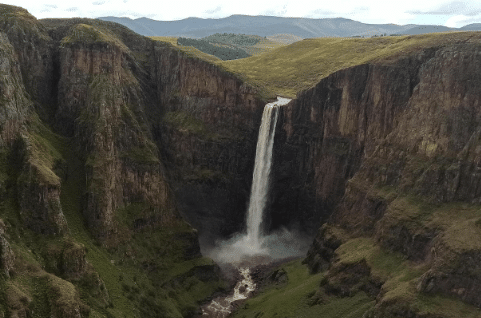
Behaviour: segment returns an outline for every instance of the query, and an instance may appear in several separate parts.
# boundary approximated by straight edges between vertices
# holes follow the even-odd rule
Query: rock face
[[[14,49],[5,33],[0,33],[0,45],[1,49],[0,58],[1,62],[0,73],[0,80],[1,86],[0,95],[2,99],[2,103],[0,113],[2,125],[2,140],[5,142],[12,142],[32,103],[27,98],[19,65],[19,61],[15,58]]]
[[[313,88],[302,93],[281,111],[276,140],[278,146],[275,159],[277,172],[274,187],[275,202],[273,208],[280,217],[291,220],[329,220],[330,224],[349,233],[348,237],[371,236],[385,249],[402,253],[410,260],[424,263],[429,269],[419,278],[417,290],[424,293],[436,292],[452,296],[479,307],[478,274],[471,272],[480,266],[474,264],[481,250],[477,244],[462,233],[461,228],[473,238],[481,235],[474,210],[479,210],[479,130],[481,126],[479,107],[481,89],[479,36],[446,46],[424,49],[407,56],[384,60],[339,71],[326,78]],[[336,262],[336,247],[341,244],[324,226],[318,234],[306,260],[313,271],[328,267]],[[379,295],[379,310],[386,310],[386,304]],[[458,269],[456,264],[469,264]],[[444,219],[448,212],[451,220]],[[465,274],[472,278],[464,281]]]
[[[101,240],[105,240],[116,233],[115,210],[136,201],[148,201],[156,211],[152,216],[152,222],[166,223],[173,214],[174,208],[163,173],[163,169],[157,158],[157,150],[149,138],[149,133],[145,128],[145,119],[141,113],[145,104],[140,85],[134,73],[127,65],[134,62],[124,47],[114,42],[88,42],[88,36],[99,37],[108,37],[100,30],[85,24],[78,24],[64,37],[60,51],[60,70],[59,101],[56,117],[57,124],[68,135],[73,135],[78,140],[81,151],[85,153],[87,184],[84,212],[85,217],[90,226]]]
[[[214,290],[221,285],[215,265],[200,257],[198,234],[208,243],[242,229],[252,176],[259,123],[266,99],[258,90],[220,68],[188,56],[169,45],[144,38],[116,24],[86,19],[38,21],[22,8],[0,5],[3,14],[0,18],[0,213],[6,224],[0,223],[0,270],[5,274],[0,283],[6,285],[5,304],[0,303],[0,314],[27,316],[37,309],[52,317],[85,317],[92,311],[112,314],[135,307],[138,313],[176,317],[194,315],[199,298],[183,297],[191,290]],[[377,299],[371,317],[398,316],[429,317],[412,304],[412,295],[440,294],[481,308],[481,269],[480,190],[481,116],[479,104],[481,89],[480,36],[474,35],[466,40],[421,49],[409,55],[387,58],[336,72],[301,94],[279,112],[274,151],[272,197],[268,207],[267,228],[276,229],[286,225],[317,235],[305,261],[313,272],[328,271],[322,288],[330,295],[345,297],[362,291]],[[381,257],[402,266],[403,277],[386,275],[385,263],[376,261]],[[33,292],[10,276],[18,270],[30,284],[44,289]],[[272,279],[281,283],[287,279],[283,273]],[[124,277],[119,267],[136,273]],[[79,285],[88,296],[80,299]],[[199,232],[182,221],[184,216]],[[393,287],[397,284],[405,288],[404,293]]]
[[[5,225],[0,218],[0,269],[3,275],[9,278],[11,272],[14,267],[15,256],[5,235]]]
[[[279,123],[276,135],[276,152],[274,162],[275,168],[274,197],[276,216],[271,219],[291,219],[308,224],[319,224],[319,220],[325,220],[343,196],[347,182],[359,169],[362,159],[370,156],[381,140],[393,130],[397,122],[398,114],[404,110],[419,79],[419,72],[424,62],[429,61],[433,54],[432,50],[425,50],[412,57],[405,57],[391,64],[375,64],[361,65],[337,72],[326,78],[313,88],[302,93],[280,112]]]
[[[109,315],[181,317],[194,313],[199,302],[224,284],[211,261],[201,258],[198,233],[181,216],[194,216],[198,209],[207,212],[191,222],[225,235],[242,226],[252,170],[256,136],[263,105],[256,90],[230,74],[202,61],[187,57],[169,45],[144,38],[117,24],[85,19],[38,21],[22,8],[0,4],[0,217],[6,221],[0,228],[0,282],[1,288],[0,316],[24,317],[32,315],[59,317],[87,317],[91,311],[98,316]],[[199,288],[206,291],[206,295],[196,294],[185,302],[171,305],[173,295],[180,300]],[[175,283],[177,278],[185,276],[193,290]],[[222,227],[226,212],[233,216],[227,230]],[[137,277],[141,277],[142,291],[136,285]]]
[[[257,132],[264,103],[257,90],[218,67],[185,55],[168,44],[142,37],[117,24],[87,19],[54,19],[39,21],[22,8],[0,5],[0,216],[7,224],[0,234],[0,268],[3,273],[0,284],[6,286],[8,302],[0,304],[0,315],[15,316],[42,315],[56,317],[85,317],[92,310],[95,315],[127,315],[179,317],[193,314],[204,295],[184,296],[199,288],[206,288],[206,294],[222,287],[220,274],[209,260],[201,258],[198,232],[184,221],[184,216],[203,233],[208,231],[216,235],[228,235],[242,227],[251,180]],[[177,293],[189,301],[169,304]],[[176,279],[188,274],[188,283],[176,284]],[[12,272],[23,278],[20,282],[8,277]],[[142,291],[137,286],[137,277],[141,277]],[[32,291],[29,284],[40,289]]]
[[[243,228],[253,169],[258,129],[262,112],[265,102],[259,99],[257,90],[241,82],[238,78],[205,62],[188,58],[178,52],[165,47],[155,47],[155,57],[157,91],[165,112],[162,127],[154,123],[154,134],[170,171],[181,209],[188,219],[201,233],[215,237],[228,235]]]

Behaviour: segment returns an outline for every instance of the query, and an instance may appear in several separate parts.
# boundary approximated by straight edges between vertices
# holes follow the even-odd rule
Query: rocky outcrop
[[[23,9],[19,11],[8,11],[2,18],[0,22],[7,33],[0,33],[1,61],[0,97],[2,102],[0,113],[0,140],[7,154],[5,159],[12,161],[11,168],[4,172],[6,176],[2,186],[4,190],[9,182],[16,182],[10,179],[17,178],[20,207],[20,213],[26,226],[40,233],[53,234],[66,233],[67,225],[61,210],[59,197],[60,187],[59,179],[52,170],[54,162],[51,158],[40,153],[39,144],[34,134],[27,132],[25,126],[28,116],[31,116],[34,103],[29,99],[36,96],[32,85],[43,85],[44,81],[32,77],[45,75],[46,70],[35,71],[31,69],[36,62],[23,55],[27,43],[25,39],[19,40],[19,33],[23,32],[24,23],[30,26],[32,17]],[[27,27],[26,32],[31,36],[37,37],[35,41],[29,38],[33,43],[37,43],[41,46],[47,41],[38,29]],[[41,54],[35,52],[36,48],[31,48],[31,54]],[[45,88],[34,88],[45,93]],[[19,14],[23,18],[15,18]]]
[[[16,138],[22,123],[33,103],[27,97],[18,60],[15,58],[14,49],[5,33],[0,32],[0,100],[2,101],[0,109],[0,118],[1,124],[0,128],[2,144],[11,143]]]
[[[79,142],[79,150],[85,154],[87,181],[87,194],[85,200],[84,215],[95,236],[104,241],[118,232],[115,217],[116,210],[133,202],[148,202],[152,207],[151,215],[143,216],[145,220],[153,224],[165,224],[176,215],[174,202],[165,178],[163,167],[159,161],[157,147],[152,143],[143,108],[147,101],[135,73],[134,60],[128,48],[105,31],[92,25],[79,24],[73,26],[63,39],[60,51],[60,70],[59,105],[56,115],[57,124],[65,134],[74,136]]]
[[[38,160],[38,155],[30,144],[30,139],[24,139],[24,146],[20,148],[19,152],[24,152],[22,157],[24,161],[20,174],[17,181],[18,187],[18,196],[20,199],[20,215],[25,225],[36,232],[43,234],[66,234],[68,230],[67,222],[63,213],[60,201],[60,179],[51,169],[51,162]]]
[[[22,8],[11,6],[1,5],[2,15],[0,18],[0,28],[6,35],[14,49],[19,64],[16,66],[20,68],[24,86],[37,112],[42,118],[47,119],[52,115],[52,109],[48,109],[55,104],[55,100],[54,95],[56,87],[56,79],[54,71],[55,67],[54,58],[55,52],[52,39],[49,36],[44,26],[38,23],[37,19],[26,10]]]
[[[90,308],[81,301],[78,292],[72,284],[57,277],[52,275],[47,275],[41,279],[46,280],[48,301],[50,305],[50,309],[51,317],[58,318],[68,318],[66,317],[79,318],[88,317],[90,313]]]
[[[302,93],[281,111],[276,139],[274,202],[278,202],[273,209],[282,218],[314,219],[326,218],[344,195],[347,181],[354,176],[364,162],[365,166],[359,179],[365,178],[377,184],[415,188],[419,194],[430,196],[439,201],[464,200],[475,202],[478,196],[476,190],[468,191],[469,186],[477,183],[475,168],[471,163],[476,163],[477,118],[476,111],[478,85],[458,85],[468,80],[473,83],[478,82],[476,57],[478,53],[476,45],[454,44],[444,48],[429,48],[395,60],[358,66],[337,72],[323,80],[315,87]],[[436,163],[436,156],[439,161],[436,167],[428,162]],[[442,187],[432,186],[439,182],[443,183]],[[381,201],[366,204],[382,205]]]
[[[380,281],[372,277],[370,268],[365,259],[360,260],[359,262],[345,264],[345,263],[338,264],[329,270],[328,275],[321,280],[321,285],[327,294],[336,295],[342,297],[351,297],[359,291],[363,291],[372,297],[376,297],[379,293],[383,283]]]
[[[335,255],[335,250],[342,244],[345,239],[345,235],[338,228],[331,227],[327,224],[324,224],[319,230],[319,232],[316,236],[308,252],[306,257],[303,261],[303,263],[308,265],[311,273],[317,273],[328,269]]]
[[[1,273],[7,277],[10,277],[10,273],[14,270],[15,255],[11,248],[9,243],[7,240],[5,230],[5,226],[4,222],[0,218],[0,269]]]

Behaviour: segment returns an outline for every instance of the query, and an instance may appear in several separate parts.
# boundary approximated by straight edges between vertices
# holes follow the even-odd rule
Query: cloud
[[[107,2],[103,0],[102,1],[98,1],[92,2],[92,5],[96,5],[96,6],[105,4]]]
[[[276,16],[280,17],[291,16],[290,14],[289,16],[289,12],[292,12],[288,9],[288,5],[286,4],[282,5],[276,5],[275,7],[267,8],[262,11],[258,13],[259,15],[272,16]]]
[[[318,18],[322,17],[338,15],[339,14],[334,11],[322,9],[317,9],[313,11],[307,16],[313,18]]]
[[[370,9],[370,8],[366,6],[362,6],[360,7],[356,7],[351,11],[354,13],[365,11],[369,11]]]
[[[71,12],[76,12],[80,9],[77,7],[69,7],[71,8],[67,8],[66,11]]]
[[[430,10],[416,10],[406,11],[406,12],[418,15],[418,14],[435,15],[452,15],[456,14],[457,17],[461,15],[466,16],[475,16],[481,14],[481,5],[467,5],[466,2],[460,1],[452,1],[454,2],[447,3]]]
[[[57,5],[53,4],[45,4],[40,10],[40,12],[44,13],[46,12],[50,12],[58,8]]]
[[[204,11],[204,13],[209,14],[213,14],[218,12],[222,10],[222,7],[220,6],[218,6],[214,9]]]
[[[469,24],[476,23],[480,23],[481,21],[481,14],[479,15],[474,17],[472,16],[458,15],[451,17],[446,21],[445,26],[450,27],[454,27],[458,28]]]

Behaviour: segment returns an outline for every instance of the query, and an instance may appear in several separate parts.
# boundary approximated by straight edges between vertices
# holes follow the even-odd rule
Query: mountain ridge
[[[322,37],[339,37],[387,35],[394,34],[404,34],[408,35],[421,34],[416,28],[428,28],[435,32],[436,28],[455,31],[468,30],[472,31],[481,30],[481,25],[472,24],[459,28],[448,28],[443,26],[408,24],[404,25],[390,24],[368,24],[346,18],[325,18],[319,19],[311,18],[265,16],[261,15],[255,16],[235,14],[227,17],[215,19],[193,17],[172,21],[159,21],[143,17],[134,19],[110,16],[96,18],[102,20],[116,22],[127,26],[136,32],[145,36],[177,36],[197,38],[202,38],[217,33],[232,33],[253,34],[261,36],[271,36],[284,33],[299,36],[303,38]]]

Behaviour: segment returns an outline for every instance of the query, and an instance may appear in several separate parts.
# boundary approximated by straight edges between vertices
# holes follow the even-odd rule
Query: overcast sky
[[[327,18],[343,17],[367,23],[424,24],[431,24],[444,25],[450,27],[459,27],[472,23],[481,23],[481,0],[471,0],[448,1],[440,0],[401,0],[397,1],[381,0],[344,0],[324,1],[302,0],[291,1],[275,0],[229,0],[158,0],[154,2],[150,0],[96,0],[78,1],[52,0],[4,0],[3,3],[24,7],[32,14],[38,18],[83,17],[93,18],[107,16],[128,17],[132,18],[147,17],[152,19],[166,21],[177,20],[189,17],[214,18],[220,18],[229,16],[233,14],[258,15],[271,15],[285,17]]]

